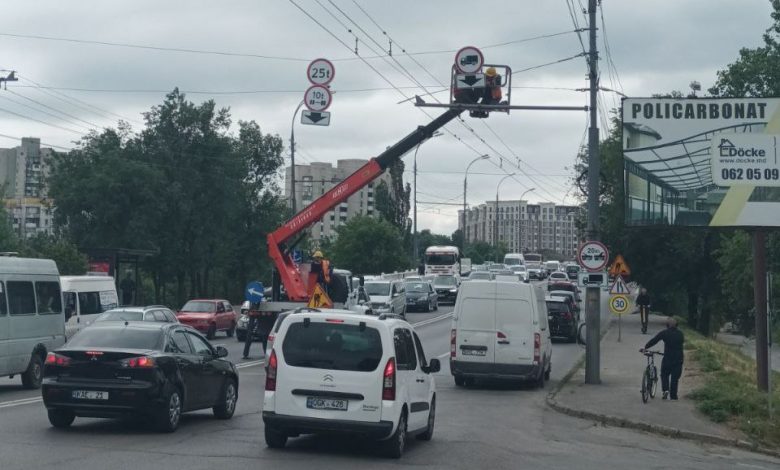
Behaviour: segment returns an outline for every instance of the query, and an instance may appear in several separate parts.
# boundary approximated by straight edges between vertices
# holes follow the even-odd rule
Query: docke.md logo
[[[735,146],[729,139],[721,138],[720,144],[718,145],[720,157],[766,157],[766,150],[752,147],[746,148],[740,148]]]

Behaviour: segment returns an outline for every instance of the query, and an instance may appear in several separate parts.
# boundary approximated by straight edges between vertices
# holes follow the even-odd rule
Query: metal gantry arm
[[[283,284],[290,301],[308,301],[308,293],[299,269],[292,257],[291,248],[285,245],[293,238],[318,221],[334,208],[382,174],[384,170],[416,146],[433,136],[435,132],[461,114],[463,110],[449,109],[425,126],[420,126],[398,142],[364,165],[351,175],[304,208],[278,229],[267,236],[268,251]]]

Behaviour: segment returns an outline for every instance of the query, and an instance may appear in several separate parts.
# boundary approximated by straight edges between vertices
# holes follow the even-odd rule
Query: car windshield
[[[486,280],[490,280],[491,278],[491,274],[487,272],[475,272],[470,274],[469,279]]]
[[[296,322],[291,324],[284,338],[282,349],[285,362],[290,366],[307,368],[369,372],[375,370],[378,366],[383,354],[381,339],[377,329],[363,326],[333,323],[317,322]]]
[[[205,313],[212,313],[216,311],[216,305],[214,302],[206,301],[188,301],[180,310],[184,312]]]
[[[456,263],[457,259],[456,255],[452,254],[440,253],[433,253],[431,254],[426,254],[426,258],[425,264],[430,265],[452,265]]]
[[[511,267],[512,271],[517,272],[522,272],[526,271],[526,267],[523,265],[516,265]]]
[[[423,293],[428,292],[428,288],[426,284],[422,283],[406,283],[405,286],[407,292],[414,292]]]
[[[549,313],[553,313],[568,312],[568,308],[564,302],[546,301],[547,307]]]
[[[457,281],[454,276],[437,276],[434,281],[434,284],[438,286],[455,286],[457,285]]]
[[[390,296],[390,282],[365,282],[364,286],[367,292],[371,296]]]
[[[66,345],[71,348],[109,348],[155,350],[160,348],[162,332],[158,329],[138,329],[124,326],[115,328],[112,326],[108,328],[102,327],[85,328],[74,336]]]
[[[111,311],[105,312],[96,318],[95,321],[143,321],[144,317],[143,311],[135,310],[109,310]]]

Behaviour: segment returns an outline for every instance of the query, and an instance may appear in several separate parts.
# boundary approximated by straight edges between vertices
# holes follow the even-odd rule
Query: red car
[[[208,339],[213,339],[218,331],[225,331],[228,337],[232,337],[235,332],[237,321],[237,316],[231,304],[227,300],[213,299],[195,299],[187,302],[177,313],[177,317],[180,323],[188,325],[203,333],[205,333]]]

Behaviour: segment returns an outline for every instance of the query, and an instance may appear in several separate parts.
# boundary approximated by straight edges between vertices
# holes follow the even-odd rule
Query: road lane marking
[[[445,359],[445,358],[450,356],[451,353],[449,352],[442,354],[436,357],[439,359]]]
[[[42,401],[42,397],[30,397],[30,398],[15,400],[4,402],[0,402],[0,409],[13,407],[37,403]]]
[[[454,312],[449,312],[451,313],[444,314],[433,318],[418,322],[414,323],[411,323],[411,325],[416,327],[429,325],[451,317],[453,316]]]
[[[235,364],[236,369],[239,369],[251,367],[265,364],[265,360],[264,359],[262,360],[258,360],[244,363],[240,363],[236,365]]]

